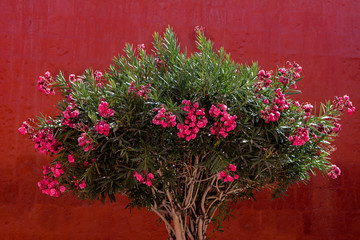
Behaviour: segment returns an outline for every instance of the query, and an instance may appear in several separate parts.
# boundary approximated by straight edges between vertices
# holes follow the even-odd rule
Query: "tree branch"
[[[206,198],[208,193],[212,187],[215,180],[216,180],[215,176],[213,179],[206,189],[202,197],[201,202],[201,208],[203,212],[204,216],[206,216],[205,203]]]
[[[171,225],[160,212],[159,212],[154,208],[152,206],[151,211],[152,211],[158,215],[162,220],[162,222],[163,220],[165,224],[167,228],[168,229],[169,229],[173,232],[175,233],[175,231],[173,227]],[[170,233],[168,230],[169,234],[170,234]]]

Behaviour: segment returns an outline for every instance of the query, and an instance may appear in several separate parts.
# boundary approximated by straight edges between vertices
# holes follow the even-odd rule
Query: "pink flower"
[[[158,111],[157,115],[153,118],[152,122],[156,125],[160,125],[164,128],[170,127],[174,127],[176,124],[176,117],[172,112],[168,111],[162,106],[162,107],[158,109],[156,107],[154,110],[155,112]]]
[[[349,115],[352,115],[356,108],[355,108],[350,100],[349,96],[347,95],[342,96],[344,97],[335,97],[335,101],[334,99],[333,104],[334,106],[332,108],[339,111],[343,111],[346,107]]]
[[[211,116],[216,119],[214,120],[216,121],[212,127],[210,127],[210,131],[212,135],[223,136],[225,139],[228,135],[228,133],[236,128],[236,122],[237,116],[235,115],[231,116],[227,111],[227,106],[223,104],[218,103],[217,106],[219,107],[212,105],[209,111],[210,116]]]
[[[336,179],[340,174],[341,176],[341,172],[340,168],[335,165],[332,165],[332,169],[331,170],[328,174],[328,176],[332,178],[332,179]]]
[[[38,186],[41,192],[44,194],[54,197],[58,197],[67,189],[63,186],[59,186],[58,184],[58,181],[56,180],[52,177],[44,175],[43,179],[39,182],[38,181]]]
[[[142,97],[145,100],[147,100],[148,96],[147,94],[151,92],[151,84],[147,84],[146,86],[144,85],[141,86],[141,89],[137,89],[137,87],[135,85],[135,81],[133,81],[130,86],[128,91],[129,93],[133,92],[137,95]]]
[[[47,72],[43,75],[45,76],[39,76],[37,83],[38,90],[46,94],[47,95],[54,95],[55,93],[54,89],[50,87],[52,86],[51,85],[53,81],[53,80],[50,73],[48,72]]]
[[[236,166],[234,164],[230,164],[229,166],[229,170],[235,172],[236,170]]]
[[[21,134],[24,135],[28,132],[27,131],[26,128],[22,127],[21,127],[18,129]]]
[[[60,162],[58,162],[55,167],[52,167],[50,168],[53,173],[53,175],[55,178],[59,178],[60,176],[64,174],[64,170],[61,165]]]
[[[100,121],[95,127],[95,130],[100,134],[107,136],[109,134],[110,128],[109,124],[104,121]]]
[[[108,103],[102,100],[101,101],[101,102],[99,106],[98,105],[98,109],[100,116],[105,117],[110,117],[114,116],[114,110],[113,110],[109,108],[108,107]]]
[[[50,72],[48,70],[46,73],[45,71],[44,77],[46,78],[50,78],[51,76]]]
[[[278,71],[279,72],[283,74],[285,74],[286,73],[286,69],[284,68],[279,68]]]
[[[103,73],[97,70],[94,72],[94,76],[95,80],[99,80],[103,75]]]
[[[52,154],[57,153],[62,149],[62,146],[60,142],[59,142],[54,138],[51,130],[47,128],[45,128],[32,135],[31,137],[35,145],[34,146],[40,153],[44,154],[48,154],[49,152],[52,156]]]
[[[83,179],[82,183],[79,184],[80,189],[84,189],[86,186],[86,184],[84,180]]]
[[[76,105],[70,104],[69,104],[66,109],[67,110],[63,111],[63,117],[62,121],[61,121],[63,125],[70,126],[68,127],[75,128],[76,126],[77,118],[79,114],[79,112],[76,108]]]
[[[70,74],[69,76],[69,80],[71,83],[75,83],[73,82],[77,79],[76,78],[75,74]]]
[[[223,172],[222,170],[218,176],[219,179],[222,179],[226,177],[227,175],[227,174],[224,169]]]
[[[234,180],[234,178],[229,175],[227,175],[224,180],[224,182],[233,182]]]
[[[93,141],[89,138],[87,137],[86,133],[82,133],[80,137],[78,139],[78,143],[80,147],[83,147],[84,152],[86,152],[92,149],[93,147]]]
[[[47,166],[43,166],[43,175],[45,175],[51,172],[51,169]]]
[[[57,191],[55,190],[57,189],[53,188],[51,189],[50,190],[50,196],[55,196]]]
[[[75,160],[74,155],[70,154],[68,156],[68,160],[70,163],[74,163]]]
[[[309,104],[306,104],[301,107],[306,111],[304,112],[309,112],[313,109],[313,105]]]
[[[301,128],[296,129],[294,135],[288,137],[289,141],[295,146],[300,146],[305,145],[306,142],[309,141],[309,133],[307,128],[303,128],[299,127]]]
[[[180,123],[178,123],[177,128],[179,130],[178,135],[181,138],[185,138],[186,141],[189,141],[195,139],[200,128],[204,128],[206,125],[208,121],[206,117],[205,116],[205,108],[199,109],[199,104],[196,102],[192,104],[191,105],[191,101],[187,100],[184,99],[181,104],[186,105],[181,108],[184,111],[188,112],[184,122],[184,124]]]
[[[21,134],[24,135],[27,133],[28,133],[28,131],[30,127],[30,126],[25,120],[22,124],[22,126],[18,129]]]
[[[218,179],[223,179],[225,183],[226,182],[233,182],[235,180],[239,179],[239,176],[236,174],[232,176],[232,173],[230,172],[235,172],[236,170],[236,166],[234,164],[230,164],[229,166],[224,169],[226,170],[221,171],[218,175]]]
[[[262,91],[264,89],[268,88],[271,84],[272,83],[271,74],[270,72],[265,72],[264,70],[260,70],[258,73],[258,81],[254,86],[255,89],[254,90],[255,93]]]
[[[133,175],[138,181],[142,182],[144,179],[142,175],[136,172],[134,172]]]
[[[351,107],[347,109],[347,111],[350,116],[353,115],[353,111],[354,112],[356,108],[355,107]]]
[[[204,32],[205,31],[205,27],[201,26],[195,26],[194,31],[197,33]]]
[[[137,180],[143,184],[144,184],[150,187],[151,185],[152,187],[152,183],[151,180],[154,179],[154,175],[151,173],[147,174],[146,178],[146,180],[144,176],[140,174],[135,171],[134,170],[133,175]],[[143,171],[143,174],[146,175],[145,171]]]
[[[150,187],[152,184],[152,182],[148,179],[145,184]]]
[[[275,122],[279,119],[281,115],[280,112],[289,108],[289,104],[286,100],[284,93],[283,95],[280,88],[279,88],[275,90],[275,96],[272,102],[273,102],[273,106],[271,108],[267,107],[263,110],[261,110],[261,116],[265,121],[266,123]]]
[[[66,187],[64,186],[60,186],[59,189],[62,194],[66,189]]]

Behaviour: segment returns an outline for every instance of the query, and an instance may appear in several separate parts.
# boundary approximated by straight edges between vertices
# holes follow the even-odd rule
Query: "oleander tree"
[[[134,47],[126,43],[123,56],[114,57],[114,62],[105,73],[89,69],[81,76],[71,75],[67,77],[61,72],[54,78],[48,71],[38,79],[38,89],[48,95],[61,93],[63,99],[58,103],[59,115],[52,117],[38,117],[36,121],[31,119],[23,123],[19,130],[22,134],[27,134],[41,153],[53,156],[51,164],[43,167],[44,178],[38,183],[41,192],[57,198],[66,192],[83,199],[116,201],[116,194],[126,195],[130,199],[128,207],[145,208],[157,214],[164,223],[170,239],[183,240],[200,240],[207,239],[206,233],[208,225],[213,221],[216,231],[221,227],[221,223],[230,213],[229,203],[253,198],[255,193],[265,188],[271,189],[274,197],[280,196],[291,184],[309,180],[316,168],[334,178],[340,175],[340,169],[329,162],[329,155],[334,149],[332,142],[340,129],[339,118],[344,110],[351,114],[356,110],[347,95],[327,102],[316,109],[309,103],[300,103],[289,98],[289,95],[299,93],[295,83],[300,80],[301,67],[296,63],[287,62],[285,67],[279,67],[274,71],[262,71],[255,62],[250,66],[235,63],[223,49],[216,50],[201,28],[196,28],[196,39],[197,51],[191,54],[183,53],[173,31],[169,26],[162,36],[154,34],[153,48],[148,51],[144,44]]]

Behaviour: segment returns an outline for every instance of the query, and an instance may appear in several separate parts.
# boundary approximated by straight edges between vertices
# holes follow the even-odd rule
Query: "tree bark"
[[[206,236],[206,230],[208,226],[209,221],[205,221],[205,218],[202,216],[195,217],[194,215],[189,214],[189,212],[186,212],[186,215],[178,212],[174,209],[170,210],[172,211],[164,214],[164,215],[159,213],[156,209],[152,208],[151,211],[155,212],[164,222],[169,235],[169,240],[203,240],[207,239]]]
[[[186,240],[185,235],[183,229],[185,229],[186,226],[182,226],[179,219],[180,215],[179,217],[173,208],[172,213],[173,223],[175,232],[176,240]]]
[[[204,177],[204,168],[199,166],[187,166],[181,176],[185,179],[185,184],[181,187],[171,189],[169,184],[165,184],[163,194],[164,198],[161,203],[154,203],[151,209],[153,211],[162,219],[169,234],[169,240],[207,240],[206,233],[208,225],[214,216],[214,211],[223,200],[224,191],[227,188],[231,189],[231,187],[224,184],[220,185],[218,181],[217,173],[210,176]],[[153,188],[154,193],[155,192],[160,190]],[[198,159],[197,157],[195,161],[197,165]],[[179,195],[184,197],[179,198]]]

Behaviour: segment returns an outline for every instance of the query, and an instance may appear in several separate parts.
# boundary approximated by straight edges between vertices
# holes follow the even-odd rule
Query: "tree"
[[[187,53],[181,53],[179,45],[172,29],[168,27],[163,36],[155,32],[152,54],[148,54],[143,43],[136,48],[126,43],[125,56],[114,57],[114,63],[105,74],[89,69],[80,77],[71,74],[67,80],[62,72],[55,79],[48,72],[38,80],[38,89],[46,94],[55,94],[54,87],[60,90],[64,99],[57,104],[61,114],[54,117],[39,117],[37,121],[24,122],[19,131],[30,136],[39,152],[56,157],[49,166],[43,166],[44,177],[38,184],[41,191],[48,195],[57,197],[66,192],[71,192],[75,197],[104,201],[107,197],[114,202],[116,194],[127,195],[130,200],[129,207],[147,208],[157,214],[165,224],[170,239],[185,240],[206,239],[207,226],[213,220],[217,230],[230,211],[228,202],[254,198],[254,193],[266,187],[272,189],[274,197],[280,196],[292,183],[308,180],[317,168],[335,179],[340,173],[340,169],[329,162],[329,155],[333,150],[331,142],[340,130],[339,117],[345,108],[351,115],[355,109],[347,95],[322,105],[314,115],[312,105],[291,100],[287,95],[299,93],[295,88],[302,69],[297,63],[287,63],[287,67],[279,68],[275,72],[260,70],[256,63],[248,66],[235,63],[223,49],[215,50],[211,41],[206,39],[201,28],[196,29],[198,51],[187,57]]]

